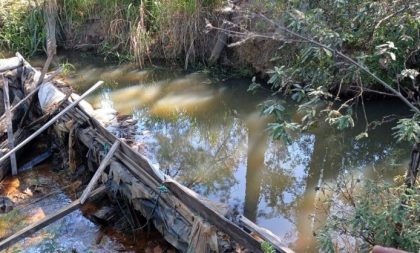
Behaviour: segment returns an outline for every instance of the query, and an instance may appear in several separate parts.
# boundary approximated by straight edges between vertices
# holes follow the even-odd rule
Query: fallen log
[[[202,217],[218,228],[219,230],[224,232],[228,235],[235,241],[253,252],[263,252],[261,248],[260,242],[259,242],[249,234],[242,230],[235,224],[224,217],[204,203],[199,199],[198,194],[186,187],[171,179],[172,178],[167,178],[164,183],[178,199],[179,199],[185,204],[187,204]]]

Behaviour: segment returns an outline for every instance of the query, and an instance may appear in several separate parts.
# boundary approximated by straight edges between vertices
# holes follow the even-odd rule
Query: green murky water
[[[314,252],[313,232],[316,227],[316,221],[324,218],[317,216],[314,206],[319,197],[315,188],[326,182],[335,182],[338,177],[350,174],[361,178],[385,175],[389,179],[402,172],[408,163],[409,147],[394,142],[390,125],[385,125],[369,132],[369,138],[356,141],[354,137],[363,131],[365,126],[361,119],[354,129],[341,132],[322,125],[314,131],[294,136],[290,145],[270,139],[265,130],[268,120],[260,116],[258,105],[270,96],[265,93],[252,94],[246,91],[250,81],[246,79],[221,82],[202,73],[185,74],[178,70],[164,69],[138,70],[131,66],[103,66],[91,59],[89,63],[79,61],[77,74],[67,80],[82,91],[98,79],[106,81],[108,86],[89,99],[97,107],[114,108],[121,113],[131,115],[138,120],[136,140],[140,142],[139,151],[146,155],[157,167],[199,193],[212,199],[229,204],[234,210],[260,225],[273,231],[298,252]],[[386,110],[389,114],[404,114],[410,112],[396,101],[367,103],[367,115],[369,120],[380,120]],[[287,110],[291,118],[299,118],[292,103],[286,103]],[[358,118],[363,119],[361,113]]]
[[[361,178],[385,175],[390,179],[401,172],[408,165],[409,147],[394,142],[390,125],[385,125],[369,132],[369,138],[356,141],[354,137],[365,129],[361,119],[356,127],[343,133],[322,125],[313,131],[293,136],[290,146],[271,139],[265,130],[268,119],[261,117],[258,105],[271,95],[263,92],[252,94],[246,91],[250,81],[246,79],[222,82],[202,73],[184,73],[178,70],[159,68],[140,70],[131,65],[113,66],[103,64],[101,59],[80,55],[69,55],[60,59],[74,64],[77,71],[66,80],[81,92],[98,80],[106,80],[106,86],[88,99],[95,107],[113,108],[122,114],[131,115],[138,120],[135,138],[139,143],[138,150],[149,158],[154,165],[192,189],[211,199],[226,203],[238,213],[242,213],[251,220],[277,234],[287,244],[298,252],[315,252],[313,234],[317,220],[322,220],[323,216],[318,216],[314,207],[319,197],[316,188],[326,182],[335,182],[339,177],[351,174]],[[369,120],[381,119],[385,110],[390,114],[409,113],[408,109],[393,101],[367,103],[367,115]],[[285,103],[288,113],[293,120],[299,118],[292,103]],[[361,113],[358,118],[363,119]]]

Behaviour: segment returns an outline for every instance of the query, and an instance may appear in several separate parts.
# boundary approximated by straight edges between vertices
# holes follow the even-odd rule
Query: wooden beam
[[[105,169],[109,163],[115,152],[118,148],[120,144],[120,140],[116,140],[107,154],[100,164],[99,168],[96,171],[94,175],[90,181],[88,185],[80,198],[81,205],[85,202],[93,188],[96,186],[98,180],[101,175],[101,174]]]
[[[263,253],[260,243],[257,240],[240,228],[235,224],[205,204],[199,199],[199,195],[193,191],[186,187],[180,184],[174,180],[168,177],[164,183],[169,189],[178,199],[189,207],[193,209],[198,215],[202,217],[217,228],[217,229],[226,233],[229,237],[242,246],[255,253]]]
[[[9,156],[17,151],[39,135],[58,120],[59,118],[65,114],[71,109],[73,108],[81,101],[91,93],[98,88],[103,84],[103,81],[99,81],[75,101],[73,102],[54,117],[50,120],[43,126],[35,132],[25,140],[23,141],[13,149],[11,150],[0,158],[0,162],[1,162],[8,158]]]
[[[25,129],[18,129],[14,132],[15,142],[16,144],[19,143],[24,140],[29,136],[30,136],[31,132]],[[9,163],[9,159],[8,161],[7,159],[2,162],[0,162],[0,180],[4,178],[5,176],[10,174],[10,170],[8,165]],[[0,143],[0,155],[0,156],[8,150],[8,143],[7,139]],[[23,155],[16,152],[17,159],[19,159],[19,155]],[[1,152],[2,150],[6,150],[3,152]],[[18,171],[19,173],[19,169],[18,167]]]
[[[20,240],[36,232],[50,224],[54,222],[77,209],[81,206],[80,199],[77,199],[71,203],[67,206],[48,216],[33,224],[28,226],[0,242],[0,251],[1,251],[14,244]],[[105,192],[106,186],[101,186],[92,192],[89,198],[94,198]]]
[[[13,58],[4,59],[0,59],[0,72],[9,71],[7,70],[12,70],[19,67],[23,64],[23,61],[18,57],[11,57]]]
[[[245,217],[241,215],[239,219],[243,226],[247,228],[249,230],[255,233],[260,237],[273,246],[277,251],[287,253],[294,253],[294,251],[288,248],[282,243],[280,238],[271,232],[270,230],[260,227]]]
[[[12,121],[12,117],[10,109],[10,103],[9,94],[8,79],[3,77],[2,75],[3,85],[4,104],[5,110],[5,115],[7,122],[6,121],[7,126],[8,144],[9,150],[13,150],[15,141],[14,142],[13,128]],[[16,176],[17,174],[17,167],[16,156],[15,152],[11,152],[10,159],[12,171],[12,176]]]

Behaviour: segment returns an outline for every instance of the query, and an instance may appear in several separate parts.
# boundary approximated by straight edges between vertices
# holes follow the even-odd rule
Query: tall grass
[[[0,48],[11,51],[19,51],[27,56],[31,56],[37,53],[42,52],[46,35],[44,27],[44,23],[42,10],[42,6],[32,5],[28,1],[18,0],[14,1],[10,0],[2,0],[0,3]]]
[[[162,9],[159,21],[160,25],[159,34],[159,40],[162,44],[162,53],[165,58],[184,60],[185,66],[186,68],[189,62],[199,60],[206,61],[204,60],[209,57],[207,56],[209,44],[208,38],[205,33],[205,18],[211,19],[212,11],[224,2],[220,0],[206,0],[202,1],[198,0],[161,0],[166,7]]]
[[[58,27],[57,31],[58,45],[70,48],[79,48],[90,42],[86,38],[94,32],[101,38],[99,43],[94,45],[88,45],[107,57],[115,57],[123,61],[136,61],[141,65],[153,58],[158,58],[174,60],[184,60],[188,63],[193,61],[206,59],[203,48],[209,43],[204,38],[204,19],[211,15],[212,11],[223,3],[223,0],[57,0],[58,6]],[[26,1],[0,0],[0,48],[13,51],[20,51],[29,56],[44,51],[45,34],[42,8],[44,8],[43,2],[38,0],[39,6],[31,5]],[[93,22],[96,26],[94,31],[89,27]]]

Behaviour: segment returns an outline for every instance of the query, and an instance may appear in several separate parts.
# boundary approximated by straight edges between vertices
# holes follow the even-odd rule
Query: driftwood
[[[0,242],[0,251],[12,245],[22,239],[36,232],[54,222],[72,212],[76,210],[82,205],[79,198],[75,201],[74,201],[67,206],[48,216],[33,224],[28,226],[14,234],[10,236],[6,239]],[[99,196],[104,193],[106,188],[102,186],[93,191],[89,198],[95,198]]]
[[[7,123],[7,124],[8,146],[10,150],[13,150],[14,146],[14,137],[12,121],[12,117],[10,108],[9,91],[8,80],[4,78],[3,79],[3,93],[4,97],[5,115]],[[17,175],[17,168],[16,155],[13,151],[10,156],[10,159],[12,171],[12,175],[15,176]]]
[[[187,204],[202,217],[209,221],[212,224],[222,231],[229,235],[232,239],[253,252],[262,252],[261,247],[259,242],[249,234],[242,230],[238,226],[221,215],[216,211],[209,207],[198,198],[198,194],[186,187],[173,180],[168,178],[164,183],[178,199],[179,199],[185,204]]]

